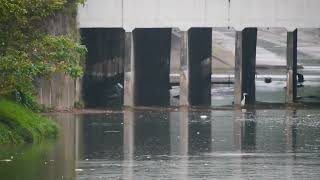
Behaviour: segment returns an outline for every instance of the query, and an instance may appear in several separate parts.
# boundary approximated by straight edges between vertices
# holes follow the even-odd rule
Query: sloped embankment
[[[11,101],[3,99],[0,99],[0,144],[17,144],[27,142],[25,143],[39,142],[47,138],[55,138],[58,133],[58,127],[54,122],[47,119]]]

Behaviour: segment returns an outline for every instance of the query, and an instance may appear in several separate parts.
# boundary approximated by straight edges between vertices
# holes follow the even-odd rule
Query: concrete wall
[[[80,101],[81,97],[81,81],[78,79],[74,79],[61,73],[53,75],[49,78],[38,79],[35,84],[37,93],[38,101],[41,104],[45,107],[59,110],[63,110],[73,108],[75,102]],[[72,36],[72,38],[77,39],[79,38],[79,34],[77,24],[76,15],[77,9],[72,4],[68,4],[66,8],[61,12],[56,13],[55,15],[49,18],[43,26],[48,34],[55,35],[65,35],[67,34]]]
[[[69,109],[74,107],[75,102],[80,100],[80,81],[72,78],[61,73],[57,74],[55,74],[49,79],[44,78],[38,79],[36,83],[37,91],[38,102],[44,106],[44,107],[59,110],[64,110]]]
[[[240,30],[246,27],[284,27],[288,29],[299,28],[315,28],[320,27],[320,22],[318,18],[320,15],[319,9],[320,5],[320,0],[160,0],[103,0],[87,0],[84,6],[79,7],[79,19],[80,27],[84,28],[97,27],[122,27],[127,31],[131,31],[135,28],[139,28],[172,27],[176,27],[185,30],[191,27],[233,27]]]

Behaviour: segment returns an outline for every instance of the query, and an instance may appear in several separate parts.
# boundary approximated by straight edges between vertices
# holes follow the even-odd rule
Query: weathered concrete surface
[[[236,47],[235,74],[234,94],[235,98],[234,102],[236,105],[240,105],[244,93],[247,93],[246,104],[251,104],[255,103],[255,86],[256,64],[256,55],[257,33],[257,28],[247,28],[242,31],[236,31]]]
[[[135,85],[136,105],[168,105],[170,96],[169,91],[169,82],[170,60],[171,34],[171,28],[155,29],[137,29],[133,31],[134,37],[134,56],[135,66],[134,64],[135,72]]]
[[[134,37],[132,32],[126,32],[125,37],[125,54],[124,73],[124,106],[134,106],[135,104],[135,65],[134,42]]]
[[[236,32],[235,45],[236,58],[235,61],[234,86],[234,103],[235,105],[239,105],[241,104],[242,96],[242,69],[243,65],[242,52],[242,43],[243,39],[242,32],[240,31],[238,32]]]
[[[180,73],[180,64],[181,46],[181,34],[179,30],[179,29],[174,28],[172,29],[171,40],[171,47],[170,64],[170,74],[176,74]]]
[[[61,73],[57,74],[55,74],[49,79],[45,79],[43,78],[36,81],[37,92],[38,100],[40,104],[47,108],[53,108],[51,109],[61,110],[70,109],[74,107],[74,103],[80,100],[79,89],[76,87],[79,87],[79,80],[76,80],[72,78]]]
[[[297,30],[295,30],[295,31],[287,33],[287,83],[286,96],[286,100],[288,103],[292,103],[295,101],[297,94]]]
[[[320,5],[320,0],[160,0],[121,0],[123,1],[115,0],[102,1],[100,0],[87,0],[84,6],[80,6],[79,11],[79,19],[80,27],[84,28],[93,27],[122,27],[127,31],[131,31],[135,28],[167,28],[176,27],[182,30],[186,30],[192,27],[235,27],[238,31],[246,27],[284,27],[289,29],[298,28],[320,28],[320,22],[318,18],[320,15],[319,9]]]
[[[180,106],[188,106],[190,105],[190,101],[189,96],[190,91],[189,75],[190,58],[189,55],[189,38],[188,31],[181,31],[181,45],[180,68]]]

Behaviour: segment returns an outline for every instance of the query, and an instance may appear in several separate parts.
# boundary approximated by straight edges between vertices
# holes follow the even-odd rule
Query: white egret
[[[246,103],[246,97],[248,94],[247,93],[243,93],[243,98],[241,102],[241,106],[244,106]]]
[[[121,89],[123,89],[123,85],[119,83],[117,83],[117,86]]]

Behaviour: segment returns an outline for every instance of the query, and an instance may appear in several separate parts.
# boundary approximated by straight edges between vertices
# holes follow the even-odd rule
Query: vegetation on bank
[[[16,91],[22,94],[27,94],[34,93],[34,89],[33,85],[36,78],[43,77],[49,78],[52,73],[62,72],[73,77],[79,77],[83,74],[80,59],[86,52],[86,48],[77,42],[77,40],[72,38],[72,35],[54,35],[48,34],[45,25],[48,20],[71,4],[77,5],[78,1],[72,0],[53,0],[49,1],[37,0],[0,0],[0,76],[0,94],[7,94]]]
[[[58,35],[51,33],[47,26],[50,19],[54,19],[57,14],[70,10],[70,17],[75,18],[76,7],[79,3],[83,3],[84,0],[52,0],[48,1],[40,0],[0,0],[0,144],[6,143],[35,142],[47,137],[55,136],[57,132],[57,127],[51,122],[35,113],[41,109],[36,100],[34,83],[37,78],[50,78],[51,74],[58,73],[63,73],[72,77],[81,77],[83,73],[81,60],[86,52],[86,48],[78,42],[80,38],[76,38],[74,32]]]
[[[25,142],[29,143],[34,142],[39,142],[45,138],[55,138],[58,132],[57,125],[52,121],[45,118],[38,114],[31,111],[23,106],[11,101],[3,99],[0,99],[0,144],[16,144]]]

